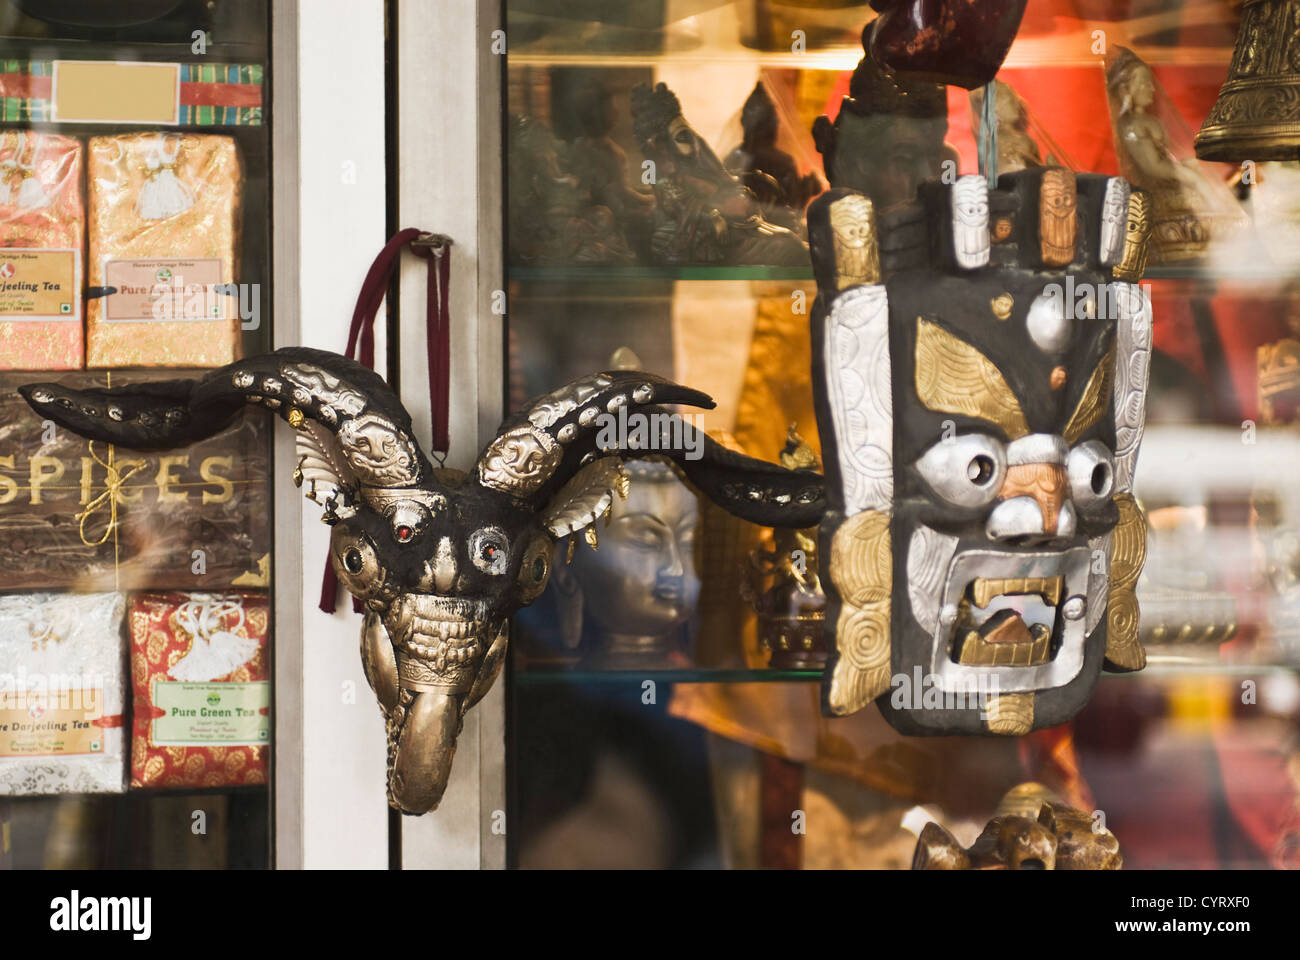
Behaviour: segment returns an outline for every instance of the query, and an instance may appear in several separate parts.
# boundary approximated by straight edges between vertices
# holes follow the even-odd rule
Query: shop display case
[[[52,379],[84,390],[189,377],[271,346],[270,208],[272,116],[268,9],[253,2],[126,12],[127,5],[17,4],[0,8],[3,204],[0,214],[3,304],[4,505],[4,672],[8,677],[0,797],[8,864],[16,867],[267,866],[270,857],[271,443],[262,415],[247,412],[213,438],[173,455],[94,444],[35,415],[17,391],[21,385]]]
[[[371,143],[340,143],[330,112],[384,100],[384,5],[355,4],[306,24],[294,4],[265,2],[39,3],[5,0],[0,9],[0,522],[6,569],[0,580],[0,866],[8,868],[251,868],[388,863],[380,746],[377,776],[364,749],[340,760],[339,743],[383,736],[336,713],[337,690],[365,684],[359,668],[332,647],[349,630],[315,609],[322,569],[302,558],[319,525],[280,489],[297,460],[261,409],[239,411],[212,436],[172,449],[140,449],[92,440],[36,411],[45,400],[82,424],[184,417],[183,403],[151,415],[113,389],[176,398],[176,384],[290,343],[344,348],[347,317],[332,311],[337,284],[358,282],[385,232],[382,110],[353,125]],[[346,54],[371,80],[331,90],[333,63]],[[332,243],[325,224],[354,236],[356,249]],[[81,390],[82,405],[52,398]]]
[[[0,0],[0,867],[421,868],[1289,868],[1300,864],[1300,375],[1300,143],[1278,112],[1300,102],[1300,0],[650,0],[167,0],[112,3]],[[284,347],[373,355],[373,375],[321,353],[286,387]],[[150,449],[85,439],[130,420]],[[241,410],[213,434],[214,397]]]
[[[1013,786],[1033,780],[1117,836],[1125,867],[1289,868],[1300,850],[1300,763],[1294,750],[1300,688],[1288,597],[1293,577],[1291,363],[1295,290],[1289,187],[1296,161],[1198,162],[1192,140],[1228,75],[1242,12],[1220,0],[1030,2],[993,87],[936,86],[861,63],[876,11],[864,3],[755,0],[685,4],[562,4],[508,0],[506,97],[507,409],[595,369],[642,369],[707,392],[717,405],[687,417],[718,440],[759,459],[822,470],[810,328],[818,288],[806,249],[808,203],[833,186],[869,194],[880,218],[913,199],[918,183],[985,172],[994,152],[999,173],[1050,166],[1125,178],[1154,197],[1154,235],[1144,283],[1154,314],[1145,435],[1132,490],[1147,516],[1147,563],[1136,585],[1146,669],[1102,675],[1086,707],[1068,722],[1014,737],[917,737],[898,734],[872,706],[845,718],[824,715],[818,688],[828,656],[816,531],[765,529],[732,518],[665,464],[640,466],[594,537],[558,543],[548,592],[516,617],[509,674],[510,865],[521,866],[909,867],[924,824],[936,821],[967,847]],[[996,112],[996,145],[980,124]]]

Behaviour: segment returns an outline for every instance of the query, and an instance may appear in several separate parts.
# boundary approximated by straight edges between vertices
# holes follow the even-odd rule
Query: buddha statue
[[[738,176],[763,207],[765,216],[772,221],[801,231],[803,209],[811,198],[821,191],[819,177],[812,173],[801,176],[793,157],[777,146],[779,122],[775,104],[763,83],[759,81],[745,101],[741,115],[743,141],[729,152],[724,162],[728,171]]]
[[[1203,173],[1195,156],[1178,157],[1172,148],[1165,122],[1151,111],[1156,102],[1157,84],[1151,68],[1126,47],[1116,47],[1117,52],[1107,68],[1107,87],[1117,157],[1122,175],[1134,186],[1150,191],[1153,205],[1152,236],[1153,262],[1168,263],[1202,258],[1212,242],[1232,237],[1244,224],[1246,218],[1224,186],[1216,183]]]
[[[582,648],[584,664],[603,669],[688,666],[689,624],[695,614],[700,586],[695,567],[695,540],[700,518],[697,498],[667,461],[627,461],[623,468],[630,477],[626,499],[615,497],[606,523],[599,525],[596,548],[559,542],[551,585],[559,598],[559,617],[569,650]]]

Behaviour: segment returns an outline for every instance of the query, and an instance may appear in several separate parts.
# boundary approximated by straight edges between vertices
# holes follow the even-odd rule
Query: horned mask
[[[341,355],[303,348],[288,348],[233,363],[200,378],[77,392],[49,382],[20,388],[35,411],[86,437],[139,450],[177,447],[216,433],[249,404],[276,412],[297,432],[297,457],[293,478],[331,523],[330,560],[342,584],[365,605],[361,647],[364,670],[387,721],[389,803],[402,812],[419,815],[436,807],[447,784],[457,737],[466,711],[484,696],[504,663],[510,614],[538,597],[548,580],[555,539],[582,531],[591,546],[598,544],[595,522],[628,487],[622,460],[652,454],[674,458],[697,488],[742,518],[765,525],[815,525],[824,508],[821,478],[734,454],[668,413],[660,404],[714,405],[707,396],[649,374],[621,370],[580,379],[526,405],[523,412],[507,420],[468,473],[434,468],[422,451],[401,402],[378,375]],[[622,408],[644,417],[651,430],[630,431],[625,446],[600,430]]]
[[[1137,635],[1136,580],[1145,555],[1145,523],[1131,487],[1143,422],[1152,321],[1148,296],[1136,283],[1146,238],[1140,230],[1120,235],[1119,201],[1141,207],[1147,196],[1115,179],[1047,168],[1007,174],[992,191],[978,177],[924,184],[914,205],[881,216],[877,235],[883,281],[845,280],[841,238],[847,213],[861,216],[863,197],[837,189],[813,202],[807,220],[820,293],[813,318],[816,403],[826,471],[828,510],[820,529],[831,658],[824,683],[824,706],[830,714],[850,714],[875,700],[888,720],[905,734],[1020,733],[1065,722],[1084,705],[1102,669],[1135,671],[1146,663]],[[980,222],[992,223],[982,244],[971,239]],[[1120,262],[1120,239],[1126,236],[1136,248]]]

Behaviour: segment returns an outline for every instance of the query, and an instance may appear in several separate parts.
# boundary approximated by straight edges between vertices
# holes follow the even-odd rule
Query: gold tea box
[[[87,366],[96,368],[138,366],[221,366],[239,358],[238,299],[225,294],[224,287],[235,282],[242,185],[241,163],[235,143],[230,137],[171,132],[150,132],[90,139],[88,155],[89,228],[89,285],[112,288],[113,292],[90,300],[87,307]]]

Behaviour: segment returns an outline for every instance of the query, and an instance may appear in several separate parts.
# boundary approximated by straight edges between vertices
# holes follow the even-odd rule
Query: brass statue
[[[755,609],[758,619],[758,640],[760,648],[770,652],[769,666],[775,669],[820,669],[828,658],[824,641],[825,597],[820,584],[816,529],[773,528],[767,545],[752,551],[741,594]],[[786,445],[780,456],[782,466],[795,470],[820,471],[821,465],[812,450],[791,426]]]
[[[926,824],[919,837],[913,860],[913,870],[952,870],[975,869],[1010,870],[1117,870],[1122,868],[1123,860],[1116,837],[1086,813],[1068,806],[1039,783],[1026,783],[1013,788],[1002,800],[996,813],[970,848],[963,848],[947,830],[934,821]]]
[[[1150,67],[1127,48],[1116,46],[1117,53],[1107,69],[1107,88],[1116,149],[1121,172],[1133,185],[1149,191],[1152,197],[1152,242],[1154,262],[1169,263],[1202,258],[1213,242],[1230,238],[1242,228],[1246,218],[1224,186],[1216,184],[1202,172],[1195,157],[1176,157],[1164,122],[1150,111],[1156,102],[1157,84]]]
[[[509,120],[509,154],[511,190],[508,215],[511,260],[527,264],[609,264],[630,262],[635,258],[608,207],[595,202],[576,177],[560,168],[556,139],[548,126],[530,118],[515,116]]]
[[[990,85],[995,91],[995,108],[997,124],[997,173],[1008,173],[1029,168],[1045,166],[1045,162],[1038,144],[1029,131],[1029,113],[1027,105],[1014,88],[1002,81],[994,80]],[[984,105],[985,86],[970,91],[969,98],[973,130],[978,130]],[[1049,155],[1046,164],[1053,164],[1063,162]]]
[[[627,179],[627,155],[611,134],[616,118],[611,90],[593,76],[579,89],[573,100],[573,124],[578,133],[562,150],[563,168],[571,172],[594,203],[609,209],[620,234],[639,255],[648,242],[654,205],[653,193],[629,187]]]
[[[608,518],[587,541],[591,549],[575,547],[573,539],[559,545],[554,571],[555,589],[565,596],[559,618],[567,630],[578,634],[565,640],[567,648],[584,650],[584,664],[605,669],[688,666],[688,626],[695,613],[700,586],[695,567],[695,540],[699,523],[699,501],[666,461],[628,462],[623,468],[628,480],[626,498],[613,501]]]

